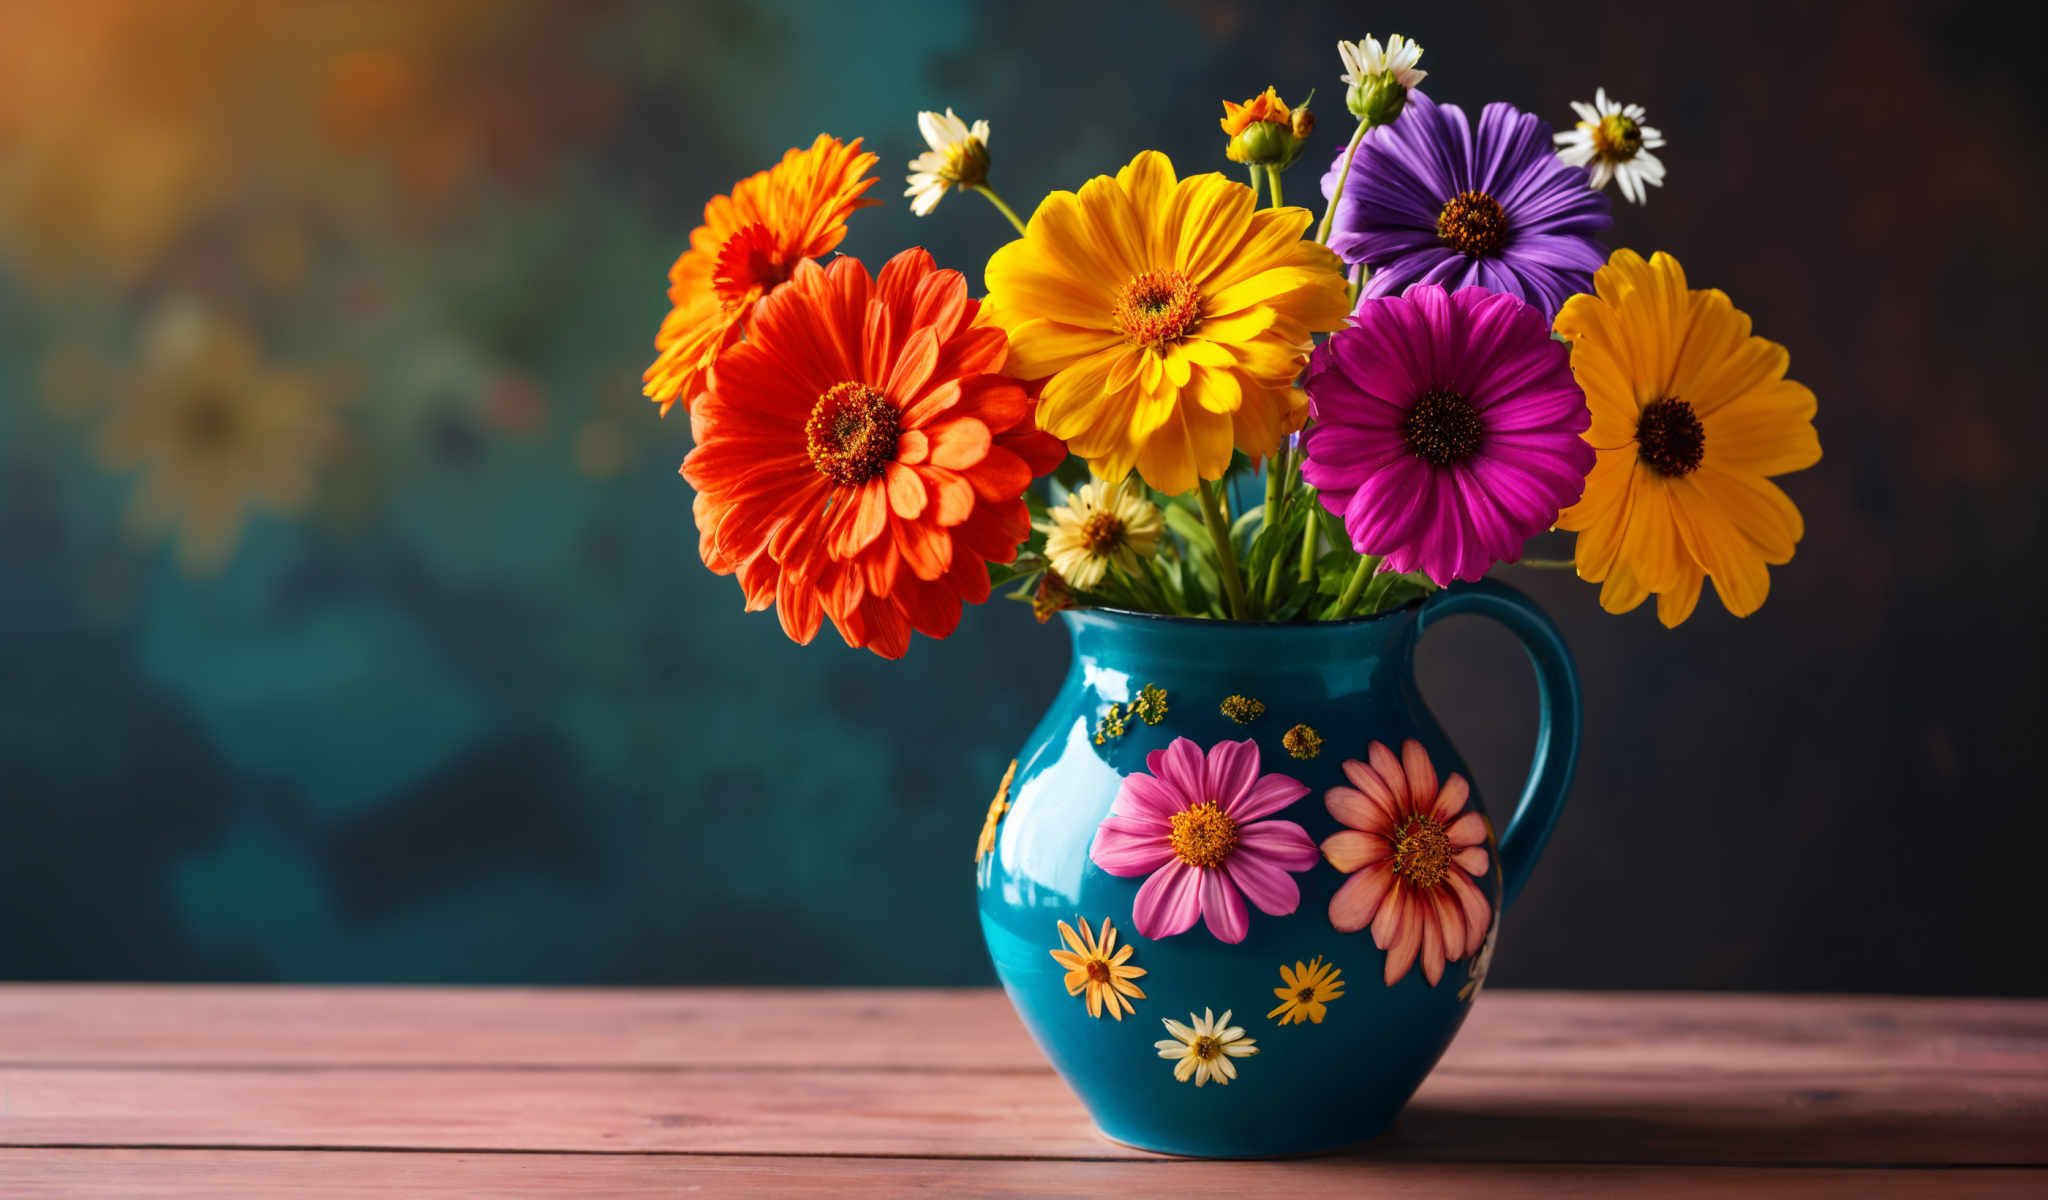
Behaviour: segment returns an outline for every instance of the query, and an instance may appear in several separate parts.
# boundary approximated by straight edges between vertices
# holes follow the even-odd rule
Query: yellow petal
[[[1036,379],[1048,376],[1082,359],[1118,345],[1123,339],[1112,330],[1078,327],[1040,318],[1026,321],[1008,332],[1010,350],[1005,372],[1021,379]]]

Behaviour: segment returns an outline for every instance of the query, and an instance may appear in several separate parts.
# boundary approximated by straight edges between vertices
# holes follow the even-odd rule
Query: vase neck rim
[[[1070,609],[1061,613],[1078,653],[1088,657],[1111,654],[1121,657],[1159,655],[1182,657],[1193,652],[1241,662],[1266,661],[1270,666],[1308,665],[1396,644],[1415,636],[1421,599],[1396,609],[1366,617],[1334,622],[1260,622],[1181,617],[1103,608]]]

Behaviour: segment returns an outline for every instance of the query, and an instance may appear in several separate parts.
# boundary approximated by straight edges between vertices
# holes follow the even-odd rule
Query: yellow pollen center
[[[1440,882],[1448,869],[1452,855],[1452,848],[1443,825],[1428,815],[1416,815],[1407,819],[1397,830],[1392,869],[1417,888],[1433,887]]]
[[[1596,152],[1602,157],[1614,161],[1625,161],[1633,158],[1642,149],[1642,135],[1636,122],[1623,114],[1613,113],[1605,115],[1593,129],[1593,139]]]
[[[1082,543],[1090,555],[1102,555],[1115,548],[1121,540],[1124,532],[1124,523],[1117,515],[1107,512],[1099,512],[1089,518],[1082,528]]]
[[[1446,244],[1461,253],[1473,257],[1496,255],[1505,245],[1509,233],[1507,217],[1500,203],[1484,191],[1466,190],[1447,200],[1440,211],[1436,226],[1438,236]]]
[[[896,457],[900,430],[898,410],[883,393],[858,382],[841,382],[820,396],[805,426],[808,456],[817,471],[843,486],[859,486],[880,473]]]
[[[1119,290],[1112,314],[1112,322],[1130,345],[1158,349],[1183,338],[1199,326],[1202,299],[1181,271],[1144,271]]]
[[[1191,1050],[1194,1056],[1205,1061],[1212,1061],[1221,1055],[1222,1049],[1221,1043],[1217,1039],[1206,1036],[1198,1036],[1191,1044]]]
[[[1213,802],[1205,802],[1171,815],[1169,841],[1177,856],[1186,864],[1200,868],[1217,866],[1227,859],[1235,847],[1238,837],[1238,824]]]

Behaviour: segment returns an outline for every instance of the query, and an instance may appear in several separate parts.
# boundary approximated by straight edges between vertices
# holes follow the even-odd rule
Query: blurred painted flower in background
[[[1449,289],[1477,286],[1526,299],[1551,317],[1570,294],[1586,289],[1606,252],[1592,236],[1612,224],[1606,196],[1587,187],[1584,171],[1559,162],[1541,119],[1501,102],[1485,106],[1475,130],[1462,109],[1415,92],[1398,119],[1366,133],[1347,176],[1341,150],[1323,180],[1323,195],[1332,195],[1342,174],[1345,194],[1328,244],[1348,262],[1370,267],[1360,298],[1398,295],[1417,282],[1441,284]]]
[[[1612,179],[1625,198],[1639,205],[1647,201],[1647,187],[1663,185],[1665,166],[1650,150],[1666,144],[1660,130],[1641,124],[1647,113],[1641,105],[1612,102],[1600,87],[1592,104],[1573,102],[1572,107],[1580,118],[1576,128],[1554,134],[1558,159],[1573,166],[1591,166],[1590,183],[1593,189],[1603,189]]]
[[[709,371],[719,352],[740,340],[755,306],[789,279],[799,263],[830,253],[843,239],[851,212],[880,202],[862,197],[878,180],[865,176],[879,157],[862,151],[859,137],[847,144],[821,133],[809,148],[788,150],[777,165],[740,181],[729,195],[717,195],[705,205],[702,224],[690,234],[690,246],[671,267],[669,297],[673,307],[656,336],[657,359],[644,374],[645,394],[666,413],[679,399],[692,409],[708,383]]]
[[[1788,563],[1805,528],[1799,510],[1768,477],[1806,468],[1820,460],[1815,397],[1807,387],[1785,378],[1790,359],[1784,346],[1751,335],[1751,321],[1722,291],[1690,289],[1678,260],[1660,252],[1647,261],[1623,249],[1595,277],[1596,294],[1575,296],[1558,316],[1556,330],[1572,343],[1571,363],[1593,415],[1586,439],[1598,452],[1581,501],[1560,515],[1558,528],[1578,531],[1574,554],[1580,577],[1603,584],[1599,602],[1608,612],[1627,612],[1657,593],[1659,621],[1673,627],[1691,615],[1708,576],[1729,613],[1745,617],[1763,604],[1769,589],[1768,565]]]
[[[267,365],[250,330],[186,301],[173,304],[150,322],[139,367],[125,380],[100,440],[102,456],[109,468],[141,472],[129,513],[133,528],[148,537],[174,531],[180,564],[191,575],[217,572],[232,556],[248,514],[255,509],[289,517],[302,511],[312,497],[318,468],[337,442],[338,428],[313,376]]]
[[[1301,207],[1255,210],[1252,189],[1213,172],[1178,180],[1166,155],[1146,150],[1113,177],[1098,176],[1075,192],[1055,191],[1040,204],[1024,236],[998,249],[986,267],[988,316],[1011,334],[1010,369],[1022,378],[1044,378],[1038,420],[1104,479],[1119,480],[1134,469],[1159,492],[1181,493],[1227,472],[1234,446],[1257,458],[1270,454],[1306,418],[1307,397],[1293,385],[1310,349],[1311,333],[1339,329],[1350,306],[1336,256],[1302,237],[1313,216]]]
[[[911,210],[921,217],[932,212],[950,188],[974,189],[986,181],[989,164],[987,144],[991,133],[987,120],[976,120],[971,127],[948,108],[944,114],[922,110],[918,115],[918,127],[929,148],[910,162],[909,187],[903,195],[912,199]]]

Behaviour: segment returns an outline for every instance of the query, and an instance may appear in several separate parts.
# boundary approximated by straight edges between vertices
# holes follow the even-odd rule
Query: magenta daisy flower
[[[1206,754],[1188,738],[1180,738],[1147,756],[1148,773],[1127,775],[1110,812],[1100,824],[1089,855],[1096,865],[1117,877],[1148,876],[1135,898],[1133,920],[1138,933],[1154,940],[1186,931],[1201,917],[1212,934],[1225,943],[1241,943],[1248,933],[1247,898],[1267,915],[1287,915],[1298,907],[1301,892],[1289,873],[1307,871],[1319,861],[1319,850],[1299,823],[1267,819],[1308,793],[1307,786],[1282,774],[1259,775],[1259,752],[1253,740],[1219,742]]]
[[[1551,319],[1571,294],[1591,291],[1592,273],[1606,263],[1607,251],[1591,236],[1611,225],[1609,200],[1589,186],[1587,169],[1563,164],[1554,153],[1551,130],[1540,118],[1501,102],[1485,106],[1475,131],[1458,105],[1436,104],[1420,92],[1411,92],[1400,118],[1371,130],[1358,147],[1334,220],[1329,246],[1349,263],[1365,263],[1370,269],[1361,297],[1394,296],[1418,281],[1456,289],[1479,286],[1526,299]],[[1342,149],[1322,185],[1326,199],[1333,193],[1342,167]]]
[[[1303,472],[1329,510],[1340,517],[1358,552],[1379,554],[1393,572],[1422,571],[1438,585],[1479,578],[1494,561],[1518,561],[1524,540],[1551,525],[1561,510],[1579,499],[1596,455],[1581,435],[1592,421],[1586,401],[1570,370],[1568,349],[1552,339],[1543,313],[1516,297],[1476,288],[1450,293],[1435,284],[1417,284],[1401,296],[1362,301],[1352,327],[1335,333],[1312,354],[1306,386],[1311,413]]]

